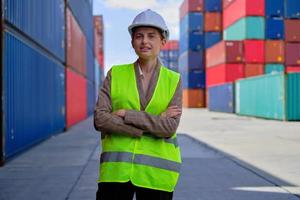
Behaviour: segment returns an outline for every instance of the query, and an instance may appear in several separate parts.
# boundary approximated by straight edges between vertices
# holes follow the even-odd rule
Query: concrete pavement
[[[296,200],[300,198],[293,194],[299,192],[300,146],[300,123],[281,122],[242,117],[230,114],[208,112],[204,109],[185,109],[178,132],[183,134],[179,135],[179,143],[182,149],[183,165],[179,182],[174,195],[174,200],[242,200]],[[99,143],[99,135],[93,128],[92,117],[75,126],[66,132],[53,137],[34,147],[8,162],[4,167],[0,168],[0,200],[28,199],[33,200],[77,200],[81,199],[85,200],[94,199],[97,186],[96,182],[98,174],[100,148]]]

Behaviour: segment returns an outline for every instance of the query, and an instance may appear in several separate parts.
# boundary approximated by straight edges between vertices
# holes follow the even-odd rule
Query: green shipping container
[[[244,17],[246,18],[242,18],[235,23],[224,30],[224,40],[236,40],[255,39],[264,39],[265,37],[265,21],[264,17]]]
[[[275,74],[271,74],[240,80],[236,82],[236,113],[241,115],[245,115],[272,119],[283,120],[300,120],[300,73],[292,73],[288,74],[280,73]]]
[[[280,64],[266,64],[265,67],[265,74],[268,74],[281,73],[285,71],[284,65]]]

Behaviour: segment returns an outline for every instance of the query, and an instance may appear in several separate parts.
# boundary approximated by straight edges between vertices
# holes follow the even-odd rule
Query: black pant
[[[173,192],[167,192],[163,191],[144,188],[135,186],[130,182],[125,182],[127,183],[98,183],[98,190],[96,194],[96,200],[132,200],[135,192],[136,198],[136,200],[172,200],[173,194]]]

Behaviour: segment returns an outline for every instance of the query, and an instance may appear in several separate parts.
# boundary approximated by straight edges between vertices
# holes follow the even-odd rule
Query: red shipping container
[[[220,27],[222,26],[221,19],[222,18],[221,13],[215,12],[206,12],[205,14],[205,18],[204,23],[205,21],[204,31],[207,32],[211,31],[214,32],[220,32],[222,28]]]
[[[285,22],[285,40],[288,42],[300,42],[300,20],[298,19],[286,19]]]
[[[289,66],[300,65],[300,43],[286,43],[286,62],[285,62],[287,66]]]
[[[244,51],[245,63],[264,63],[265,51],[265,49],[264,40],[244,40]]]
[[[97,55],[101,51],[103,51],[104,47],[103,36],[104,32],[103,25],[103,20],[102,16],[94,16],[94,52],[95,50],[94,54]]]
[[[178,40],[169,40],[161,50],[178,50],[179,48],[179,44]]]
[[[224,9],[223,14],[223,29],[225,29],[229,26],[231,25],[238,20],[244,17],[249,16],[264,16],[265,14],[265,0],[235,0],[235,1],[231,3],[228,7]]]
[[[265,62],[268,63],[284,63],[285,57],[285,45],[284,41],[280,40],[266,40],[265,43]]]
[[[101,51],[97,54],[97,58],[101,68],[104,69],[104,56],[103,51]]]
[[[254,76],[263,75],[264,73],[264,64],[245,64],[245,77],[250,77]]]
[[[87,65],[86,56],[86,39],[79,25],[72,14],[68,7],[67,10],[67,63],[67,67],[70,67],[82,74],[86,76],[86,63]]]
[[[298,66],[287,66],[286,68],[286,72],[289,73],[300,73],[300,65]]]
[[[236,0],[223,0],[222,2],[223,6],[223,10],[227,7],[233,2]]]
[[[66,68],[66,126],[69,127],[83,120],[87,117],[87,82],[85,78],[81,75],[75,72],[70,69]]]
[[[206,67],[210,67],[226,63],[242,63],[244,59],[243,48],[243,42],[241,41],[220,41],[220,42],[211,47],[206,50]]]
[[[184,0],[180,7],[180,19],[182,19],[187,13],[192,12],[201,12],[205,9],[203,9],[204,5],[204,0]]]
[[[212,86],[229,82],[233,82],[238,79],[240,78],[244,78],[245,76],[244,64],[221,64],[216,66],[208,68],[207,67],[206,74],[206,86],[207,88]]]
[[[205,107],[205,90],[203,89],[184,89],[183,92],[183,106],[189,108],[194,108]]]

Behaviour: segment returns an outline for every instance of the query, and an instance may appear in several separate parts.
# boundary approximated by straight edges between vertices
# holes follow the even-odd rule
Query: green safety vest
[[[100,169],[99,182],[126,182],[130,181],[135,185],[141,187],[171,192],[174,191],[179,175],[181,163],[180,149],[177,143],[176,134],[169,138],[161,138],[155,137],[149,134],[145,134],[140,138],[131,137],[119,133],[113,133],[105,136],[102,142],[102,152],[100,162]],[[127,109],[140,111],[140,101],[136,81],[134,66],[133,64],[113,66],[111,73],[111,90],[112,110]],[[168,69],[162,66],[160,70],[157,84],[152,97],[145,110],[147,113],[158,116],[167,109],[170,102],[176,90],[179,79],[179,74]]]

